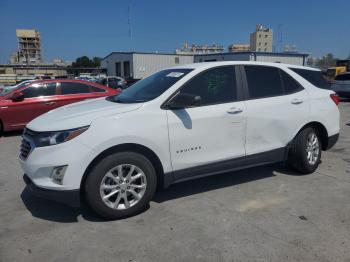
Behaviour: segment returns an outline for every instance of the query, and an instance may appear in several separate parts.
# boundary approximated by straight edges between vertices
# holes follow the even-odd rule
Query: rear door
[[[107,91],[104,89],[91,85],[85,83],[77,82],[62,81],[58,83],[58,93],[60,94],[60,98],[58,102],[60,106],[88,99],[91,99],[104,96],[106,95]]]
[[[248,155],[279,149],[283,150],[291,140],[296,133],[304,124],[309,115],[309,105],[308,94],[300,84],[286,72],[276,67],[255,65],[245,65],[242,69],[242,73],[245,85],[247,126],[246,147],[247,156]]]

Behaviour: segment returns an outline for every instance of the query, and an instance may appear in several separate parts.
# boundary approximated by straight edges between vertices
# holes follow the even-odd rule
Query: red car
[[[0,89],[0,131],[22,130],[26,124],[40,115],[58,107],[83,100],[114,95],[119,93],[120,91],[94,83],[80,80],[70,80],[48,80],[32,82],[24,86],[20,86],[13,88],[6,88]]]

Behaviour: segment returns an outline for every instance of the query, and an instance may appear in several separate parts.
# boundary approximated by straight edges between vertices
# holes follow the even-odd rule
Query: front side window
[[[181,89],[180,93],[186,93],[194,95],[197,95],[201,97],[201,102],[196,106],[201,106],[208,105],[224,103],[235,101],[237,100],[237,89],[235,73],[235,67],[231,66],[226,67],[221,67],[208,70],[196,76],[184,85]]]
[[[293,71],[308,81],[315,86],[322,89],[330,89],[330,87],[323,76],[321,71],[310,70],[306,69],[293,68],[289,68]]]
[[[62,82],[60,83],[61,87],[61,94],[64,95],[75,94],[79,94],[90,93],[90,89],[88,85],[76,82]]]
[[[280,77],[279,73],[279,69],[274,67],[258,66],[252,66],[248,65],[250,66],[245,66],[245,71],[248,85],[249,95],[250,98],[253,99],[268,97],[283,95],[283,88]]]
[[[166,69],[158,72],[152,75],[137,82],[128,88],[118,95],[107,98],[109,101],[119,103],[140,103],[150,101],[161,95],[163,93],[187,74],[193,70],[191,69]]]
[[[56,82],[50,82],[52,83],[42,84],[36,84],[36,83],[31,85],[27,88],[21,91],[23,92],[24,98],[31,98],[49,96],[54,96],[56,92]]]

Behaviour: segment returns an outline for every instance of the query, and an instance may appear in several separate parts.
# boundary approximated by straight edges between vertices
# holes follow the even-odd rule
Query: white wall
[[[226,53],[224,54],[219,54],[201,55],[196,55],[194,59],[195,62],[204,62],[212,60],[217,61],[249,61],[249,53]]]
[[[294,56],[296,55],[291,56],[285,55],[286,56],[280,55],[274,55],[268,54],[270,55],[265,55],[257,54],[256,61],[267,62],[279,62],[288,64],[301,65],[302,67],[303,63],[303,57],[301,56]]]
[[[107,69],[107,75],[110,76],[115,76],[116,74],[116,64],[117,62],[121,62],[121,76],[125,75],[124,74],[123,62],[125,61],[129,61],[130,63],[130,73],[132,77],[133,75],[133,54],[129,53],[112,53],[112,54],[108,56],[104,59],[101,62],[101,68],[103,68]]]
[[[255,61],[254,53],[226,53],[222,54],[199,55],[194,56],[194,61],[197,62],[204,62],[212,60],[217,61]],[[260,54],[260,53],[256,55],[256,61],[267,62],[279,62],[283,63],[299,65],[303,65],[303,57],[302,55],[296,56],[298,55],[276,55],[268,53],[269,54]]]
[[[193,56],[189,55],[180,55],[150,54],[139,54],[135,53],[134,56],[134,65],[133,69],[134,73],[134,78],[139,79],[146,77],[154,73],[166,68],[175,66],[180,65],[189,64],[193,63]],[[176,58],[178,58],[179,63],[175,63]]]

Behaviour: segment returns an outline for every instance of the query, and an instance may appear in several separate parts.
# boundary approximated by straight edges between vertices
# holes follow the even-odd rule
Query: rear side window
[[[56,83],[54,82],[50,83],[44,84],[33,84],[31,85],[27,88],[22,91],[24,98],[31,98],[47,96],[54,96],[56,92]]]
[[[350,81],[350,74],[339,74],[341,75],[337,75],[335,78],[335,80],[340,81]]]
[[[282,81],[284,86],[284,90],[286,94],[289,94],[301,91],[303,88],[297,81],[284,71],[280,70]]]
[[[329,85],[324,78],[321,71],[307,70],[307,69],[289,68],[293,71],[308,81],[315,86],[322,89],[330,89],[330,87]]]
[[[95,92],[93,93],[98,92],[107,92],[105,90],[94,86],[90,86],[90,88],[91,92]]]
[[[197,106],[202,106],[216,104],[231,102],[237,100],[237,90],[235,74],[235,68],[232,66],[228,67],[223,67],[211,69],[202,73],[195,77],[184,85],[181,89],[181,93],[187,93],[201,96],[201,101]]]
[[[84,84],[75,82],[61,82],[61,93],[62,95],[75,94],[79,94],[90,93],[90,90],[89,85]]]
[[[245,71],[247,79],[249,94],[249,98],[254,99],[268,97],[283,95],[284,94],[280,76],[279,69],[274,67],[258,66],[245,66]]]

